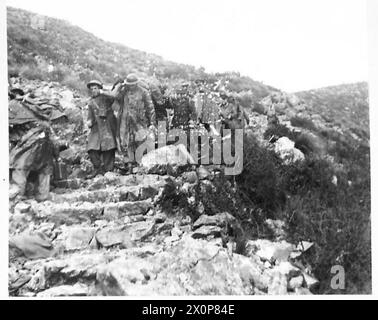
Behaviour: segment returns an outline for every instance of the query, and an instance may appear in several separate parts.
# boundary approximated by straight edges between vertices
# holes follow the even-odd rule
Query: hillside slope
[[[295,94],[304,100],[308,106],[307,112],[321,114],[326,121],[340,126],[345,130],[349,130],[361,138],[365,139],[369,139],[370,135],[369,130],[369,112],[368,89],[368,85],[365,81],[360,83],[337,85],[339,86],[332,86],[319,89],[299,92]]]
[[[202,78],[212,82],[220,80],[229,81],[229,89],[237,92],[250,90],[253,94],[255,101],[259,100],[273,90],[278,90],[233,72],[227,73],[209,74],[205,72],[203,68],[198,68],[165,60],[160,56],[129,48],[123,45],[105,41],[84,30],[65,21],[35,14],[27,11],[8,7],[7,12],[8,56],[9,75],[19,75],[29,79],[49,80],[62,82],[74,89],[83,90],[85,82],[92,78],[96,78],[108,83],[112,83],[118,75],[125,77],[129,72],[134,72],[145,78],[150,78],[154,75],[163,81],[172,82]]]

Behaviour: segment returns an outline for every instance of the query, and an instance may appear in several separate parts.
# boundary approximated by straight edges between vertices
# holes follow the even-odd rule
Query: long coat
[[[88,106],[88,120],[92,122],[92,127],[88,139],[88,143],[87,150],[97,150],[106,151],[111,150],[116,148],[116,142],[115,138],[116,134],[116,119],[112,107],[114,100],[115,99],[101,94],[96,97],[90,99]]]
[[[117,135],[120,139],[120,143],[122,148],[128,147],[135,144],[136,134],[139,130],[145,131],[151,125],[155,125],[155,110],[149,92],[145,89],[138,85],[134,90],[130,90],[118,88],[113,92],[111,93],[117,100],[120,106],[117,124]]]
[[[205,93],[203,94],[198,94],[196,97],[196,106],[198,117],[201,121],[202,123],[206,123],[213,124],[219,119],[219,109],[214,96],[210,93]]]

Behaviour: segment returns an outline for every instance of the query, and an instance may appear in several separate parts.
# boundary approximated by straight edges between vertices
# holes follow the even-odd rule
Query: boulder
[[[131,236],[128,230],[127,226],[114,227],[110,226],[111,227],[106,227],[100,230],[96,233],[96,238],[99,244],[104,247],[106,248],[111,247],[117,245],[121,245],[124,247],[130,247],[131,245]]]
[[[266,260],[270,262],[281,261],[287,261],[289,257],[291,252],[295,249],[295,246],[285,241],[273,242],[269,240],[263,239],[257,239],[259,240],[248,241],[246,247],[248,257],[249,256],[256,255],[262,259],[262,260]]]
[[[151,151],[141,158],[141,165],[148,170],[151,169],[156,168],[156,166],[164,166],[168,165],[173,166],[184,166],[188,164],[195,164],[193,157],[189,153],[184,145],[181,144],[177,145],[171,145],[162,147]]]
[[[194,183],[198,182],[198,177],[196,172],[194,171],[190,171],[188,172],[184,172],[182,175],[184,181],[190,184],[194,184]]]
[[[298,161],[303,161],[305,158],[304,154],[298,149],[294,147],[295,143],[288,138],[286,137],[280,137],[275,143],[275,151],[284,162],[286,164],[294,163]]]
[[[28,203],[22,202],[18,202],[20,203],[17,203],[14,209],[15,213],[17,212],[20,213],[24,213],[28,212],[31,208],[31,205]]]
[[[65,91],[61,91],[60,94],[61,98],[59,102],[64,109],[72,109],[76,108],[74,101],[74,99],[73,92],[69,90],[63,90]]]
[[[303,283],[304,280],[302,275],[300,275],[296,277],[291,278],[288,284],[288,288],[294,290],[302,287]]]
[[[198,179],[203,180],[209,178],[211,174],[207,169],[202,166],[200,166],[197,170]]]

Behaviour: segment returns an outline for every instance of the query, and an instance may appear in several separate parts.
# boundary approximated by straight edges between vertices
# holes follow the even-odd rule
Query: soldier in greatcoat
[[[88,105],[88,116],[87,125],[90,129],[90,133],[88,139],[88,144],[87,148],[89,156],[94,167],[94,172],[88,177],[92,177],[113,170],[114,166],[116,146],[116,119],[111,105],[114,103],[114,98],[108,96],[101,93],[103,86],[101,82],[96,80],[92,80],[87,85],[91,95]]]

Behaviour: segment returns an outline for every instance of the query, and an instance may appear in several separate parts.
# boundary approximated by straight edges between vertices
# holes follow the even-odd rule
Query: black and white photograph
[[[3,92],[7,85],[8,106],[2,117],[4,166],[4,216],[8,235],[2,238],[8,248],[6,275],[8,298],[34,299],[128,297],[146,298],[183,297],[291,297],[372,295],[372,262],[370,112],[368,1],[354,0],[228,0],[212,1],[135,0],[81,1],[7,0],[4,9],[6,41]],[[151,307],[142,314],[159,312]]]

